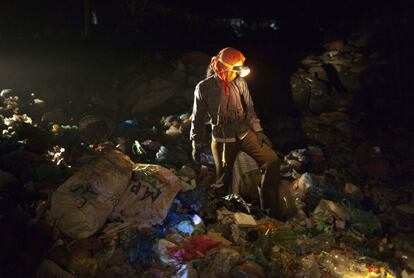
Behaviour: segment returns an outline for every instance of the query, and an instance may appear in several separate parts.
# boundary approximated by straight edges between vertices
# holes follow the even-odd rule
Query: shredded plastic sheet
[[[208,187],[197,187],[196,189],[189,191],[184,192],[180,192],[177,196],[178,200],[180,200],[182,204],[185,208],[188,208],[196,212],[199,212],[207,198],[207,195]]]
[[[204,235],[197,235],[190,238],[188,246],[182,247],[167,247],[169,251],[177,260],[182,261],[189,261],[194,259],[200,256],[200,254],[206,254],[209,250],[218,246],[222,243],[217,242]]]
[[[222,198],[225,200],[230,202],[233,201],[234,201],[238,204],[242,206],[250,215],[251,211],[251,207],[252,205],[246,202],[241,196],[234,194],[230,194]]]
[[[154,228],[154,233],[156,237],[161,238],[165,237],[171,229],[177,226],[180,222],[191,220],[191,216],[189,215],[185,215],[176,213],[173,209],[170,209],[162,225],[156,225]]]

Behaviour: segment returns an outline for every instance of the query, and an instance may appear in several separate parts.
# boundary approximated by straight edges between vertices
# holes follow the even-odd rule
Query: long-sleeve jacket
[[[213,139],[219,142],[232,142],[236,141],[236,137],[242,139],[249,129],[257,132],[262,130],[260,122],[254,110],[253,104],[246,81],[242,78],[238,77],[229,84],[230,88],[229,94],[225,94],[221,88],[221,80],[215,75],[214,75],[199,82],[195,89],[190,136],[190,140],[192,140],[194,145],[199,145],[205,142],[205,123],[210,120],[212,127],[212,135]]]

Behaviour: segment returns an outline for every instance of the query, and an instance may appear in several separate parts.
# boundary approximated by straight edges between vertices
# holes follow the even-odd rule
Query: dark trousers
[[[225,149],[224,154],[226,163],[224,166],[222,159],[224,143],[217,142],[212,139],[211,148],[215,163],[216,173],[217,180],[218,179],[223,176],[223,182],[227,191],[232,181],[232,171],[235,159],[239,151],[243,151],[253,158],[257,163],[263,174],[262,182],[261,186],[262,188],[278,190],[278,186],[280,181],[280,164],[277,155],[273,149],[267,145],[259,142],[256,135],[253,131],[249,131],[247,135],[241,140],[236,139],[236,142],[229,143],[225,143]]]

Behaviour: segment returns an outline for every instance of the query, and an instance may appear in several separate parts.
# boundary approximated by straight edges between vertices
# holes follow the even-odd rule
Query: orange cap
[[[229,67],[220,61],[221,60],[230,65],[234,65],[240,62],[244,62],[246,59],[244,55],[238,50],[234,48],[228,47],[226,47],[219,52],[217,56],[212,57],[210,64],[211,69],[216,73],[221,80],[226,80],[226,78],[229,72]]]

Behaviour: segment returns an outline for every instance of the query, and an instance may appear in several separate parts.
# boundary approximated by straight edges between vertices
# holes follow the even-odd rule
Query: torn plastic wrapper
[[[177,195],[177,199],[180,200],[183,206],[192,210],[198,213],[202,207],[207,198],[207,195],[208,187],[197,187],[197,188],[191,191],[181,192]]]
[[[229,202],[235,201],[236,203],[240,205],[250,214],[251,214],[251,207],[252,205],[246,202],[241,196],[234,194],[230,194],[224,197],[223,198],[223,199]]]
[[[176,213],[173,209],[169,209],[171,210],[168,212],[167,216],[162,225],[156,225],[154,228],[154,233],[156,237],[161,238],[165,237],[172,228],[176,227],[179,223],[184,221],[188,221],[192,219],[190,215],[184,215]]]
[[[188,234],[190,235],[194,233],[195,229],[193,225],[192,221],[184,220],[186,221],[181,221],[176,227],[176,229],[180,232],[184,234]]]

